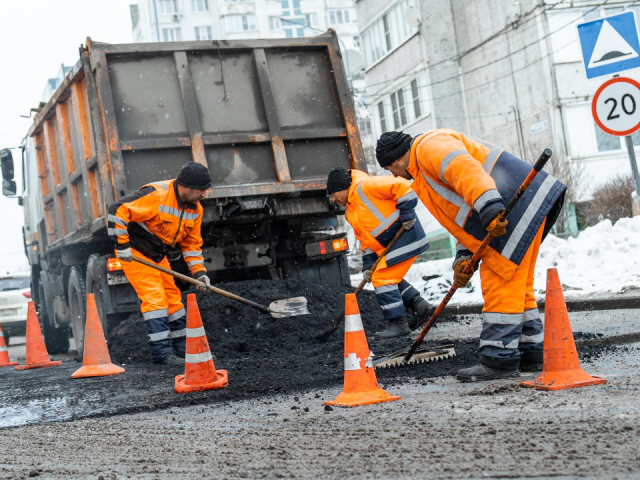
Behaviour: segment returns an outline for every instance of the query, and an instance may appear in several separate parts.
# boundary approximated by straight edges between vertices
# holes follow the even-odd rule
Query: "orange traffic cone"
[[[44,341],[34,305],[31,300],[28,304],[28,309],[26,333],[26,364],[13,367],[17,370],[23,370],[48,367],[61,365],[62,361],[50,361],[50,359]]]
[[[326,405],[347,406],[354,406],[372,404],[397,400],[401,400],[400,396],[393,395],[380,388],[370,359],[371,353],[368,346],[355,294],[346,294],[345,299],[345,343],[344,366],[344,389],[333,401],[325,401]]]
[[[187,306],[187,331],[185,365],[185,374],[175,376],[175,392],[180,393],[186,393],[224,388],[228,386],[228,374],[226,370],[216,370],[205,333],[198,307],[195,294],[189,294]]]
[[[8,353],[8,349],[4,337],[1,326],[0,324],[0,367],[4,367],[11,366],[20,364],[17,361],[11,362]]]
[[[126,370],[111,363],[110,355],[107,346],[98,312],[95,303],[94,294],[87,294],[86,321],[84,343],[83,366],[71,375],[71,378],[79,378],[105,376],[120,374]]]
[[[548,269],[545,311],[544,346],[543,371],[535,381],[527,381],[521,382],[521,386],[543,390],[557,390],[607,383],[606,379],[589,375],[581,367],[577,352],[559,277],[556,268]]]

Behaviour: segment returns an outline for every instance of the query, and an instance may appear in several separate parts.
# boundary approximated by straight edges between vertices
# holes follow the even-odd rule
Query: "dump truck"
[[[339,211],[326,195],[326,177],[333,166],[367,170],[337,36],[331,31],[313,38],[160,43],[110,44],[88,40],[80,49],[80,58],[47,103],[37,110],[22,149],[23,190],[17,197],[24,209],[24,247],[31,269],[31,286],[49,353],[67,352],[71,332],[82,353],[87,293],[94,294],[105,332],[139,309],[139,300],[122,271],[107,233],[107,206],[151,182],[175,178],[182,165],[192,160],[209,167],[213,184],[202,204],[204,209],[202,227],[204,262],[212,281],[255,279],[301,279],[348,284],[347,239],[338,227]],[[7,149],[0,151],[4,195],[17,196],[12,153]],[[181,258],[171,268],[187,273],[186,263]]]

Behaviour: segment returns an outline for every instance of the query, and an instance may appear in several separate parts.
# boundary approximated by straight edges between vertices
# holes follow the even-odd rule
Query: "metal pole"
[[[630,161],[633,178],[636,194],[636,204],[640,206],[640,176],[638,170],[635,153],[632,136],[629,135],[625,137],[626,144]]]

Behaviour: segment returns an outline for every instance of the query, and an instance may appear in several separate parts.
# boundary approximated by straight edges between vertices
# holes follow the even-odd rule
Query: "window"
[[[207,12],[209,9],[208,4],[208,0],[191,0],[193,13],[194,12]]]
[[[381,133],[383,133],[387,132],[387,126],[386,122],[385,113],[384,102],[382,101],[378,103],[378,111],[380,122],[381,129]]]
[[[272,31],[282,30],[282,24],[280,18],[276,17],[269,17],[269,21],[270,29]]]
[[[333,9],[328,11],[329,15],[329,25],[339,25],[351,23],[356,23],[356,18],[355,13],[350,9]]]
[[[599,152],[603,152],[621,149],[621,143],[619,137],[613,136],[606,133],[599,128],[594,122],[596,132],[596,136],[597,146]]]
[[[312,27],[316,27],[318,23],[317,18],[317,14],[315,13],[308,13],[310,14],[305,14],[306,24],[307,26]]]
[[[288,38],[293,38],[293,30],[290,28],[286,28],[285,30],[284,28],[285,37]]]
[[[361,48],[361,41],[359,36],[354,36],[353,39],[354,48],[358,50],[362,49]]]
[[[195,36],[196,40],[212,40],[212,34],[211,27],[209,26],[204,26],[200,27],[195,27]]]
[[[163,28],[162,31],[162,35],[163,41],[168,42],[180,41],[181,39],[181,33],[180,28]]]
[[[300,0],[293,0],[294,11],[294,15],[302,15],[302,13],[300,7]]]
[[[383,15],[380,19],[376,21],[364,31],[362,35],[364,47],[365,59],[365,63],[369,67],[375,63],[381,58],[388,53],[399,46],[411,36],[418,31],[418,28],[409,26],[404,19],[404,11],[409,8],[409,0],[400,0]]]
[[[255,14],[250,14],[248,15],[229,15],[225,16],[225,21],[227,32],[236,32],[251,31],[256,30]]]
[[[411,91],[413,99],[415,117],[418,118],[421,116],[421,109],[419,91],[418,83],[417,79],[411,81]]]
[[[178,12],[177,4],[177,0],[160,0],[160,7],[161,13],[166,14],[174,14]]]
[[[392,129],[399,129],[411,124],[424,117],[428,114],[428,105],[424,102],[425,94],[426,78],[423,74],[405,84],[401,87],[383,97],[377,104],[373,112],[379,122],[380,130],[380,134]]]
[[[30,277],[24,277],[22,278],[19,277],[15,278],[6,278],[0,279],[0,291],[8,291],[26,289],[30,288]]]
[[[397,129],[408,123],[407,120],[403,90],[399,88],[399,90],[391,94],[392,111],[394,122],[394,127]]]
[[[297,37],[304,37],[304,28],[298,28],[296,29]]]
[[[281,3],[282,12],[282,16],[290,16],[289,7],[289,1],[287,0],[283,0],[279,3]]]

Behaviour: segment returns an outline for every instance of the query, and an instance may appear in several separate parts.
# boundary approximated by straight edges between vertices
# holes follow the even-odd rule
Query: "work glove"
[[[505,235],[507,226],[508,224],[508,220],[500,220],[501,214],[493,219],[486,228],[487,232],[492,233],[494,237],[499,237]]]
[[[209,292],[208,287],[210,287],[211,283],[209,278],[205,272],[201,272],[199,276],[196,277],[197,280],[205,284],[204,286],[196,286],[197,289],[202,292]]]
[[[476,269],[477,271],[478,266],[477,264],[472,272],[468,274],[463,273],[463,271],[466,266],[471,260],[471,256],[463,256],[456,259],[453,265],[454,273],[454,283],[458,288],[462,288],[466,287],[469,281],[472,277]]]
[[[416,222],[416,219],[414,218],[403,222],[402,225],[406,231],[411,230],[414,226]]]
[[[116,256],[120,261],[128,263],[132,261],[133,257],[131,248],[127,248],[125,249],[120,249],[122,250],[116,249],[115,252]]]
[[[370,283],[372,279],[373,272],[370,270],[366,270],[364,271],[363,272],[363,278],[365,279],[367,283]]]

